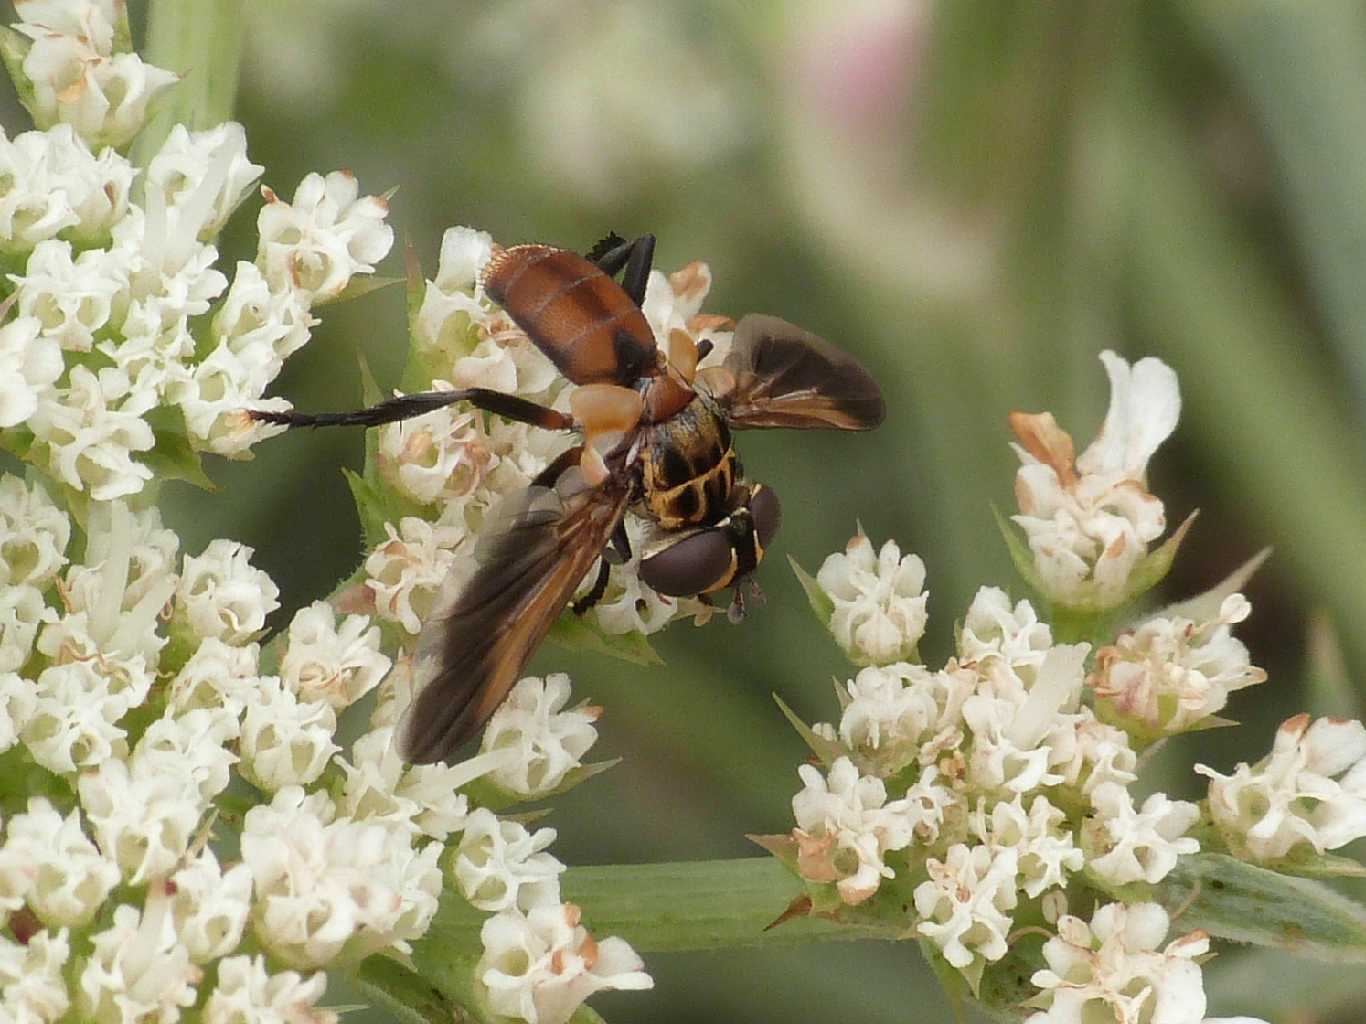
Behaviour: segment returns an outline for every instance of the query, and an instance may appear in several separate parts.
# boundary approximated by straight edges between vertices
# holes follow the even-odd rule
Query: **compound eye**
[[[775,492],[769,487],[760,485],[756,487],[752,495],[749,505],[760,547],[766,550],[782,523],[781,506]]]
[[[655,591],[668,596],[690,596],[706,592],[725,580],[731,568],[733,555],[733,546],[723,530],[713,528],[688,537],[641,562],[640,578]]]

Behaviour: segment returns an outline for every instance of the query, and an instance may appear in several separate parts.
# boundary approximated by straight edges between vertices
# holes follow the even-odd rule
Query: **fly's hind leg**
[[[308,414],[292,410],[282,411],[250,410],[248,416],[258,421],[281,424],[291,428],[357,425],[371,427],[416,417],[458,402],[468,402],[478,408],[509,419],[553,430],[568,430],[574,427],[573,416],[512,395],[485,388],[469,388],[446,391],[422,392],[398,396],[368,408],[349,412]]]
[[[586,257],[611,277],[624,270],[621,282],[623,288],[638,307],[643,304],[656,241],[654,235],[646,234],[628,243],[613,233],[595,245]]]

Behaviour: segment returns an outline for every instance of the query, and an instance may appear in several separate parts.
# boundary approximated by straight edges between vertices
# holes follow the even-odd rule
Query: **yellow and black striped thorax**
[[[710,402],[699,394],[680,412],[659,423],[646,427],[640,451],[643,491],[642,499],[649,514],[666,530],[716,523],[728,513],[737,474],[737,462],[728,425]]]

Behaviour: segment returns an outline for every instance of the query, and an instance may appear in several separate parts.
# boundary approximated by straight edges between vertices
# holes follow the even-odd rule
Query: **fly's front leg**
[[[371,427],[416,417],[458,402],[468,402],[478,408],[509,419],[553,430],[568,430],[574,427],[573,416],[512,395],[484,388],[470,388],[445,391],[420,392],[395,397],[368,408],[349,412],[310,414],[293,411],[250,410],[248,414],[254,420],[285,425],[289,428],[357,425]]]
[[[605,593],[609,580],[611,567],[605,553],[600,560],[598,574],[592,589],[584,596],[574,601],[571,607],[575,614],[581,616],[597,604],[602,598]]]

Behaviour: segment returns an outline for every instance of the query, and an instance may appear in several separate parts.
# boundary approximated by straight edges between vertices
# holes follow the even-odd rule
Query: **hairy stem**
[[[242,42],[241,0],[149,0],[147,38],[142,55],[151,63],[184,76],[140,134],[133,149],[134,162],[143,167],[160,148],[175,123],[183,123],[191,129],[201,129],[222,123],[232,115],[236,95]]]

